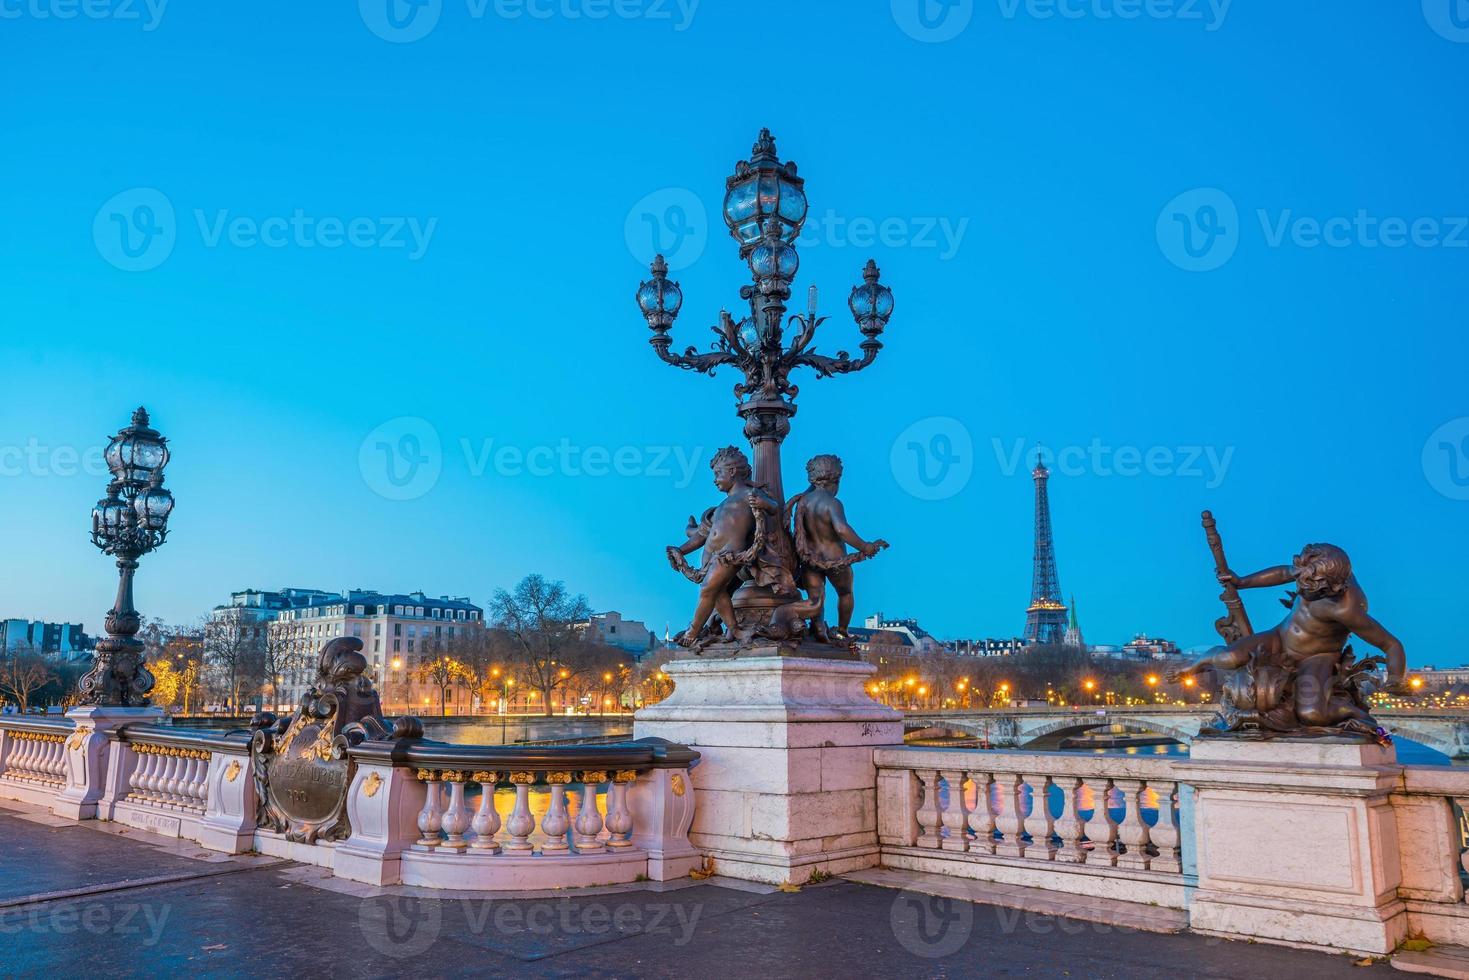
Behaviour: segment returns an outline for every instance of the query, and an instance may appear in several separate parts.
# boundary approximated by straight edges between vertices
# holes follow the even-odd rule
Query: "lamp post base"
[[[816,870],[838,873],[877,865],[875,747],[903,742],[901,714],[870,699],[864,687],[876,668],[866,663],[783,655],[778,645],[752,647],[734,659],[679,660],[664,667],[677,684],[671,697],[635,715],[635,737],[657,736],[699,748],[702,761],[690,772],[696,796],[689,841],[713,859],[718,874],[771,883],[805,883]]]
[[[162,708],[152,707],[137,708],[89,705],[74,708],[65,715],[75,726],[66,743],[66,786],[53,803],[53,811],[56,815],[76,820],[97,819],[100,801],[117,789],[113,784],[128,777],[112,764],[110,733],[130,723],[152,724],[162,721],[164,714]]]

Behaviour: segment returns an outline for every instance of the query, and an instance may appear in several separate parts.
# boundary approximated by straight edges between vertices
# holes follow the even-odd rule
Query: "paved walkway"
[[[790,892],[718,879],[505,898],[489,894],[449,897],[428,889],[373,887],[340,881],[315,868],[261,857],[228,858],[179,841],[107,824],[63,822],[18,804],[0,802],[0,976],[47,977],[193,973],[256,978],[298,974],[364,977],[484,975],[622,977],[959,977],[1284,978],[1389,976],[1385,963],[1359,969],[1348,958],[1178,934],[1161,934],[1030,910],[975,903],[840,879]]]

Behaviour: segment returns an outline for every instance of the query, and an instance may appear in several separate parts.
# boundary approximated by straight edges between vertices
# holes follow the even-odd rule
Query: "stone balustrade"
[[[390,743],[366,743],[351,750],[359,768],[347,804],[353,836],[336,849],[335,873],[380,884],[393,881],[446,888],[507,889],[617,883],[646,877],[658,880],[681,876],[702,862],[702,855],[686,841],[695,801],[687,770],[699,754],[658,738],[623,744],[528,747],[459,746],[416,740],[392,754],[384,749]]]
[[[884,866],[1146,902],[1180,909],[1184,904],[1178,782],[1168,758],[893,747],[876,749],[879,842]]]
[[[1469,872],[1469,854],[1464,850],[1469,821],[1469,769],[1445,766],[1404,766],[1399,783],[1389,797],[1396,822],[1401,880],[1398,893],[1406,905],[1409,933],[1442,945],[1469,945],[1469,906],[1466,902],[1464,875]]]
[[[66,746],[74,727],[70,721],[14,717],[0,718],[0,784],[8,784],[8,794],[31,803],[48,803],[64,786],[66,779]]]
[[[249,737],[243,734],[225,735],[164,726],[134,724],[110,733],[106,781],[99,803],[99,817],[158,833],[195,840],[210,847],[236,854],[249,849],[256,816],[249,757]]]

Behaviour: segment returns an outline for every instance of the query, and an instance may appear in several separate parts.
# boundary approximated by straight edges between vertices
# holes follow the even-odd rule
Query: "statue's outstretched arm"
[[[1274,586],[1293,582],[1296,576],[1294,567],[1290,565],[1281,565],[1272,567],[1241,577],[1237,577],[1233,584],[1238,588],[1254,588]]]
[[[1404,647],[1400,641],[1368,613],[1364,607],[1353,604],[1341,618],[1342,623],[1363,640],[1382,651],[1386,658],[1388,683],[1395,686],[1401,682],[1406,672],[1406,657]]]

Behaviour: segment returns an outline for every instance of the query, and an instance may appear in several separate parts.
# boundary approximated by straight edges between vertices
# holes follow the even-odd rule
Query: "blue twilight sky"
[[[359,587],[487,597],[532,570],[565,580],[598,607],[681,626],[695,595],[662,559],[690,515],[715,502],[706,459],[739,436],[727,372],[712,380],[659,364],[631,297],[654,246],[667,250],[687,297],[674,341],[701,345],[747,275],[717,215],[725,177],[764,124],[801,169],[812,205],[796,292],[821,284],[822,350],[857,349],[844,297],[870,255],[897,296],[883,355],[862,375],[802,383],[784,480],[800,490],[806,457],[831,450],[847,460],[843,497],[857,529],[894,547],[859,570],[859,614],[914,615],[941,637],[1019,634],[1032,562],[1029,458],[1039,443],[1058,453],[1051,489],[1060,576],[1090,642],[1123,642],[1139,630],[1203,645],[1220,610],[1197,513],[1213,508],[1238,571],[1287,560],[1308,539],[1347,547],[1379,617],[1405,640],[1412,664],[1458,664],[1469,576],[1469,396],[1464,381],[1469,205],[1469,8],[1449,1],[881,0],[842,4],[712,0],[454,0],[223,4],[172,0],[2,0],[0,74],[6,89],[0,179],[9,192],[0,234],[0,513],[5,514],[0,615],[80,620],[99,633],[114,575],[86,539],[102,441],[143,401],[173,443],[174,537],[142,566],[136,599],[145,613],[185,621],[247,586]],[[1279,614],[1272,590],[1250,598],[1258,626]]]

